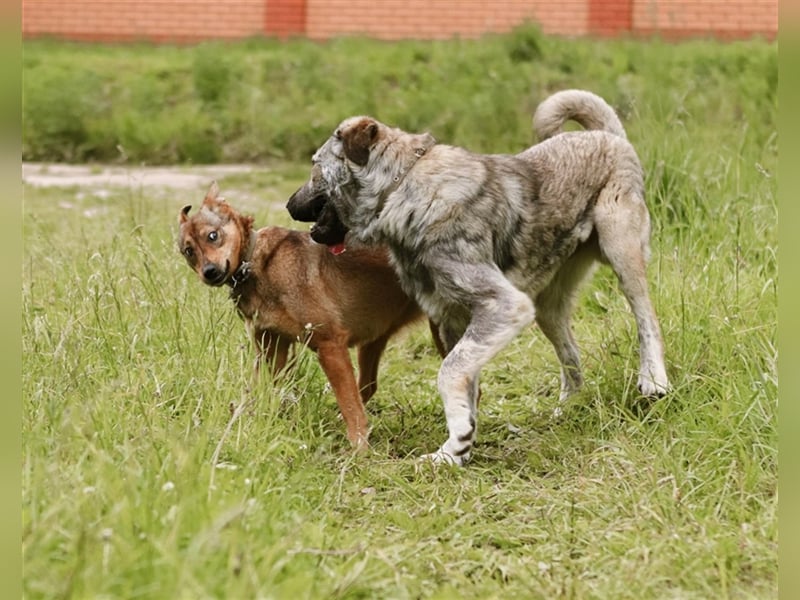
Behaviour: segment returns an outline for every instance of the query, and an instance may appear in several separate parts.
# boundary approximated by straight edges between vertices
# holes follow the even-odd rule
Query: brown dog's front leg
[[[319,361],[332,387],[347,428],[347,437],[356,448],[364,448],[367,444],[367,419],[363,403],[360,396],[348,350],[345,344],[331,343],[321,343],[318,348]]]
[[[277,377],[283,370],[286,366],[287,362],[288,352],[293,342],[292,340],[270,331],[261,331],[254,336],[254,340],[258,354],[256,365],[256,373],[258,373],[262,364],[270,366],[273,378]]]

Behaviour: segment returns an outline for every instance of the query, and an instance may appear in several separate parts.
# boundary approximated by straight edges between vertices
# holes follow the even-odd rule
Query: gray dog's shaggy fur
[[[553,345],[561,364],[562,399],[582,385],[578,350],[571,332],[570,319],[577,288],[598,260],[612,266],[635,316],[640,340],[639,390],[645,395],[662,395],[669,389],[658,322],[648,292],[645,270],[649,252],[650,218],[644,199],[642,170],[637,156],[612,108],[594,93],[570,89],[547,98],[535,112],[534,126],[542,142],[516,155],[483,155],[436,142],[430,134],[411,134],[364,116],[346,118],[313,157],[312,178],[289,199],[290,212],[300,212],[311,203],[326,199],[351,234],[364,243],[387,245],[403,287],[439,327],[449,352],[439,371],[438,385],[444,404],[449,437],[430,459],[462,465],[468,458],[476,436],[478,379],[481,368],[534,319]],[[558,133],[569,118],[579,122],[587,131]]]

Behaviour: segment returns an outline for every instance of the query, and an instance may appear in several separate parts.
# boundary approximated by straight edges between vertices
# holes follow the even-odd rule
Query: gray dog
[[[311,237],[330,245],[342,242],[346,231],[363,243],[387,245],[403,287],[439,327],[448,353],[438,374],[438,387],[444,403],[449,436],[439,450],[427,456],[430,460],[461,465],[468,460],[476,435],[479,370],[533,320],[552,343],[561,364],[561,399],[565,398],[583,384],[578,353],[569,321],[578,287],[598,261],[611,265],[636,318],[640,346],[639,391],[646,396],[661,396],[669,390],[659,326],[648,292],[645,267],[649,254],[650,219],[645,202],[642,170],[636,153],[614,111],[603,99],[587,91],[569,90],[554,94],[537,107],[533,128],[544,141],[516,155],[483,155],[436,142],[430,134],[411,134],[364,116],[346,118],[313,157],[311,179],[290,198],[287,208],[299,220],[318,220]],[[575,120],[589,131],[560,133],[567,120]],[[344,227],[322,227],[338,220]]]

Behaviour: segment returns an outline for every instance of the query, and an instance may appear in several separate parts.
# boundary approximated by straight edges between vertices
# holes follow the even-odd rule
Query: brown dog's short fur
[[[368,430],[364,404],[376,391],[379,360],[389,338],[404,326],[422,317],[420,309],[401,289],[384,248],[352,249],[340,256],[333,256],[325,246],[314,243],[308,233],[275,227],[252,230],[253,217],[240,215],[221,198],[216,181],[211,185],[200,210],[190,217],[190,206],[184,207],[179,218],[179,243],[181,252],[203,282],[213,286],[231,286],[231,295],[253,339],[260,361],[272,364],[275,375],[285,367],[289,350],[295,341],[303,341],[318,354],[320,363],[331,384],[346,425],[348,438],[357,448],[366,444]],[[351,345],[358,348],[359,379],[356,383],[348,349]],[[438,337],[434,334],[437,349],[442,350]]]

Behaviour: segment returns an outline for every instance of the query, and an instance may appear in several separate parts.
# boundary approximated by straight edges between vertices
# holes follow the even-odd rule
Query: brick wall
[[[774,39],[778,29],[778,2],[774,0],[636,0],[633,9],[633,30],[643,35],[658,32],[665,37],[681,37],[711,32],[717,37],[726,38],[748,37],[754,34],[761,34]]]
[[[622,34],[632,31],[632,11],[633,0],[606,0],[604,1],[588,1],[588,32],[593,35],[606,36]]]
[[[185,42],[208,38],[238,38],[263,34],[265,18],[265,0],[22,0],[22,26],[24,36],[51,35],[72,39],[99,41],[117,41],[144,40]]]
[[[306,0],[270,0],[264,3],[265,11],[264,34],[282,37],[293,35],[304,35],[306,31],[307,15]]]
[[[398,39],[410,37],[436,39],[456,37],[473,38],[487,32],[506,32],[527,19],[540,23],[545,33],[569,35],[586,33],[587,0],[565,0],[558,2],[547,0],[505,0],[464,2],[455,0],[408,0],[379,2],[375,0],[307,0],[307,36],[316,39],[323,39],[339,34],[363,34],[383,39]]]
[[[260,35],[277,36],[304,35],[314,39],[324,39],[339,35],[365,35],[388,40],[410,37],[436,39],[457,37],[473,38],[487,32],[505,32],[526,20],[538,22],[545,33],[570,36],[631,34],[636,36],[656,33],[671,38],[711,34],[725,38],[749,37],[756,33],[774,40],[778,26],[778,0],[273,0],[22,0],[22,28],[24,37],[48,35],[62,38],[101,41],[143,40],[189,42],[212,38],[229,39]]]

